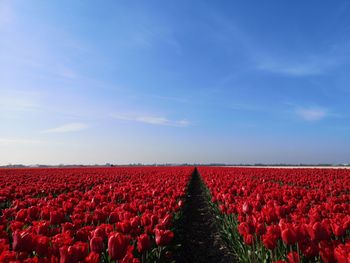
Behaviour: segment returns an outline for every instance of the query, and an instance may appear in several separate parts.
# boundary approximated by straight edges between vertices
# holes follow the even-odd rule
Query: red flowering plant
[[[200,167],[199,171],[211,193],[212,200],[216,205],[228,243],[241,262],[349,262],[348,240],[350,236],[350,170],[342,169],[305,169],[247,168]]]
[[[65,262],[69,263],[82,262],[155,262],[169,255],[169,247],[173,239],[174,221],[179,213],[186,188],[193,168],[189,167],[120,167],[114,168],[6,169],[0,169],[0,262],[20,261],[27,262]]]

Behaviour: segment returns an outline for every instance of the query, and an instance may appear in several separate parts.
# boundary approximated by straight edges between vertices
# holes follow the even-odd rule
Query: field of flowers
[[[182,205],[182,199],[193,169],[189,167],[145,167],[135,168],[69,168],[55,169],[1,169],[0,174],[0,262],[59,262],[63,263],[86,262],[154,262],[160,260],[164,257],[172,257],[167,249],[173,238],[172,223]]]
[[[216,222],[222,236],[222,240],[234,257],[236,262],[327,262],[350,263],[350,169],[287,169],[265,168],[211,167],[202,166],[196,170],[192,167],[145,167],[0,169],[0,262],[50,262],[71,263],[86,262],[90,263],[107,262],[171,262],[179,258],[173,255],[188,241],[181,239],[184,244],[177,244],[177,223],[186,211],[186,220],[201,220],[205,202],[201,203],[201,209],[196,212],[196,199],[201,196],[207,200],[208,221]],[[202,240],[191,240],[192,246],[197,247],[204,260],[193,260],[189,254],[186,262],[205,262],[206,253],[214,255],[203,236],[210,236],[209,228],[202,229],[195,221],[196,231],[202,231],[202,236],[187,230],[187,238],[198,238]],[[190,194],[186,191],[193,191],[197,196]],[[187,208],[191,197],[191,209]],[[215,235],[215,241],[222,245]]]
[[[211,192],[213,202],[217,204],[222,216],[222,223],[227,239],[238,258],[239,262],[335,262],[346,263],[350,262],[350,171],[343,169],[313,169],[225,168],[203,167],[198,170]]]

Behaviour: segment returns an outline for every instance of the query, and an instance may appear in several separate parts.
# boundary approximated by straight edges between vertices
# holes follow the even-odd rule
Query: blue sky
[[[32,1],[0,0],[0,164],[16,163],[35,164],[82,163],[89,164],[110,162],[115,163],[212,162],[243,163],[350,163],[350,108],[348,103],[350,94],[350,1],[219,1],[103,1]]]

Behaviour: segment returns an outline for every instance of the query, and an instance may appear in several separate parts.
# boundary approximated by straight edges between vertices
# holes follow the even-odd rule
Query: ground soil
[[[204,262],[218,263],[231,262],[235,261],[233,256],[226,246],[224,242],[221,238],[220,230],[215,213],[210,203],[209,198],[204,185],[197,170],[195,170],[189,183],[187,195],[183,212],[183,216],[178,225],[179,233],[176,234],[179,236],[179,241],[182,245],[178,252],[175,256],[176,262],[182,262],[186,263],[193,262],[199,263]]]

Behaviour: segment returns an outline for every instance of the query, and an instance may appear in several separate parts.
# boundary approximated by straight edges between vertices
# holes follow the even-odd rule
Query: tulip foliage
[[[199,171],[210,191],[212,196],[212,200],[217,206],[222,219],[222,225],[228,242],[241,262],[330,262],[350,263],[350,170],[342,169],[293,169],[200,167]]]
[[[185,193],[193,168],[189,167],[116,167],[112,168],[61,168],[39,169],[0,169],[0,262],[57,262],[64,263],[87,262],[93,263],[102,262],[156,262],[171,255],[171,251],[167,249],[173,240],[174,234],[174,221],[180,211]]]

